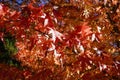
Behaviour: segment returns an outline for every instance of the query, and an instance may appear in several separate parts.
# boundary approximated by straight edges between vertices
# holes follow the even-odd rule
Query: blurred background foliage
[[[4,37],[4,41],[1,41],[0,39],[0,63],[4,63],[12,66],[20,67],[20,62],[19,62],[15,59],[14,58],[15,53],[16,55],[17,49],[15,45],[15,41],[16,42],[14,37],[11,35],[9,34],[11,33],[7,33]]]

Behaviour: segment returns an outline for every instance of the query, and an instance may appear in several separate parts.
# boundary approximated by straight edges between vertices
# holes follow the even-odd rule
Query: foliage
[[[23,80],[27,79],[28,76],[31,76],[31,73],[29,71],[23,70],[23,71],[19,69],[16,68],[16,67],[5,65],[7,64],[0,64],[0,79],[3,80]]]
[[[4,5],[5,4],[0,4],[0,37],[3,42],[5,42],[4,35],[5,37],[5,33],[9,33],[14,36],[16,40],[15,44],[18,50],[15,56],[15,59],[21,62],[21,65],[30,69],[34,74],[30,79],[41,79],[45,80],[49,79],[64,80],[76,80],[80,79],[85,80],[89,80],[93,79],[94,80],[98,79],[99,80],[120,79],[120,51],[120,24],[120,1],[118,0],[81,0],[50,0],[48,4],[40,6],[36,6],[36,0],[32,0],[28,5],[21,5],[21,10],[17,11]],[[9,50],[13,50],[14,49],[10,47]]]
[[[7,35],[6,33],[4,37],[4,41],[3,43],[0,39],[0,61],[1,63],[5,63],[11,65],[13,65],[17,67],[20,67],[20,63],[15,59],[14,60],[14,56],[17,51],[16,47],[15,46],[15,40],[11,35],[7,33]]]

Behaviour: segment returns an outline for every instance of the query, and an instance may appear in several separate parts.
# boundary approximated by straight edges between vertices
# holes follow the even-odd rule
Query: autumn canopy
[[[28,1],[22,0],[23,2],[16,0],[11,1],[11,3],[6,1],[1,0],[0,7],[0,46],[4,46],[0,48],[0,70],[4,72],[5,71],[3,67],[5,63],[9,64],[10,68],[5,67],[10,71],[9,69],[14,66],[15,66],[14,62],[16,62],[16,66],[19,66],[19,68],[14,70],[19,72],[13,74],[21,74],[20,80],[25,80],[29,79],[34,80],[97,80],[120,80],[120,0],[39,0],[32,0]],[[5,80],[9,80],[9,78],[4,79],[3,75],[0,71],[0,79]],[[11,80],[18,79],[18,77],[12,77]],[[9,71],[8,75],[12,76]],[[10,66],[11,62],[14,65]],[[9,58],[9,61],[6,60]],[[10,76],[5,76],[8,77]]]

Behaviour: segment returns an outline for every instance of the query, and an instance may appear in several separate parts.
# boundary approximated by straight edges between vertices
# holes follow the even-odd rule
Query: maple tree
[[[120,1],[118,0],[61,0],[50,0],[47,4],[43,5],[37,5],[36,2],[39,3],[35,0],[33,0],[27,5],[21,5],[21,10],[15,10],[12,8],[10,8],[4,4],[0,3],[0,38],[3,43],[7,45],[8,44],[6,38],[8,34],[15,39],[15,45],[18,51],[16,51],[15,47],[9,48],[7,47],[12,55],[11,57],[20,62],[22,67],[30,71],[24,71],[25,79],[38,80],[38,79],[47,80],[51,79],[60,80],[89,80],[93,79],[94,80],[98,79],[103,80],[116,79],[120,79],[120,42],[120,5]]]

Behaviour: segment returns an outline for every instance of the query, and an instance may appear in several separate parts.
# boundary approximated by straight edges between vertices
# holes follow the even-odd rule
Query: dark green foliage
[[[17,51],[17,50],[15,46],[15,41],[14,36],[13,38],[10,34],[6,34],[8,35],[4,36],[4,41],[3,43],[0,39],[0,63],[4,63],[15,66],[19,67],[20,66],[20,62],[16,61],[13,57]]]

